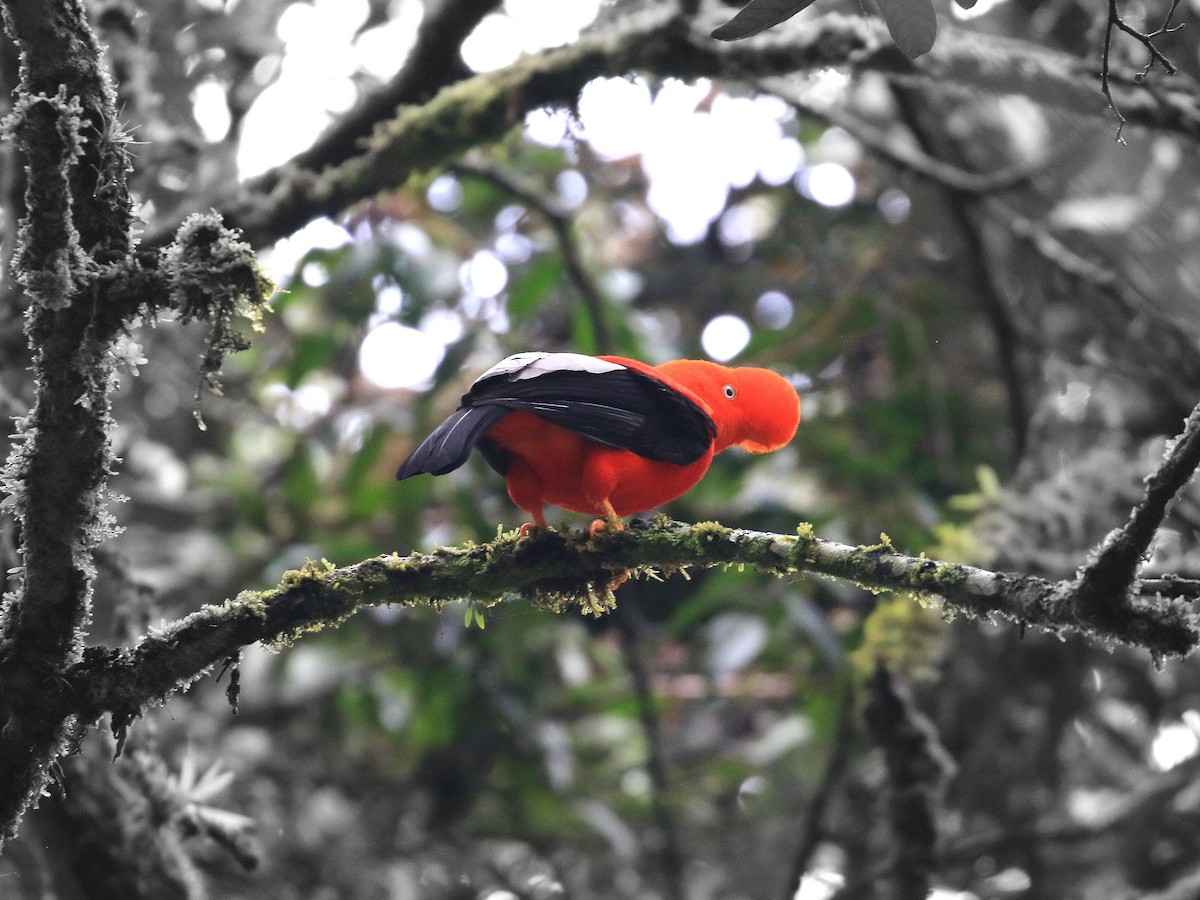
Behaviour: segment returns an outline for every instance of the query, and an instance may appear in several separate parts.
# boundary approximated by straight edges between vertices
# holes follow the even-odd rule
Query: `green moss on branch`
[[[1102,639],[1145,647],[1161,655],[1183,655],[1195,647],[1200,635],[1182,606],[1172,603],[1131,605],[1126,621],[1097,623],[1081,619],[1066,584],[904,555],[885,545],[857,547],[820,539],[806,524],[790,535],[727,528],[715,523],[688,525],[663,519],[621,531],[608,531],[591,538],[585,532],[534,529],[523,539],[510,532],[491,542],[404,556],[381,556],[343,567],[315,563],[285,574],[275,589],[245,593],[223,605],[208,607],[144,639],[138,647],[127,650],[94,649],[68,674],[78,713],[88,721],[111,709],[132,715],[148,702],[157,702],[254,641],[279,643],[343,620],[362,606],[389,603],[432,606],[467,597],[479,607],[524,600],[557,610],[577,606],[591,613],[602,607],[607,585],[622,571],[669,573],[687,568],[746,565],[780,578],[812,573],[848,580],[873,590],[903,591],[941,599],[950,610],[985,619],[995,614],[1049,630],[1082,630]]]

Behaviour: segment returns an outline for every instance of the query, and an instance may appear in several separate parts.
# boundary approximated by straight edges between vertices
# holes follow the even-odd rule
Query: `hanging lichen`
[[[225,227],[217,214],[209,213],[192,215],[181,226],[173,243],[162,252],[162,267],[170,290],[170,306],[178,310],[185,320],[194,319],[210,323],[212,328],[200,366],[201,384],[220,394],[219,373],[224,360],[230,354],[248,348],[249,342],[234,326],[236,318],[246,318],[254,330],[262,330],[261,320],[275,286],[260,265],[250,245],[240,239],[237,233]]]

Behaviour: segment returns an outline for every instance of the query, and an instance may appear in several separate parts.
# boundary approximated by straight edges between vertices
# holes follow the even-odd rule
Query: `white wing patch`
[[[475,382],[477,384],[491,378],[505,376],[510,381],[524,380],[555,372],[566,371],[580,371],[598,374],[625,369],[621,365],[585,355],[573,353],[555,353],[539,351],[530,351],[513,355],[501,361],[482,374]]]

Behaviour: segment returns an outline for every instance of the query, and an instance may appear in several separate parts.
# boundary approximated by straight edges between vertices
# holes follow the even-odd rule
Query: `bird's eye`
[[[723,386],[723,394],[728,399],[735,399],[737,392],[733,385],[727,384]]]

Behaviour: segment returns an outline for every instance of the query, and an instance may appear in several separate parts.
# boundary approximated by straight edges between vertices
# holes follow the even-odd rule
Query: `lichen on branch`
[[[225,227],[216,213],[193,214],[180,226],[174,242],[163,250],[160,266],[167,292],[166,305],[180,313],[184,319],[196,319],[210,324],[211,332],[201,363],[201,379],[213,391],[219,393],[218,373],[228,354],[246,349],[250,344],[234,325],[236,318],[245,317],[256,330],[261,330],[261,318],[275,289],[249,244],[240,239],[238,233]]]
[[[12,113],[3,122],[4,135],[17,141],[27,160],[26,214],[21,220],[12,266],[15,275],[32,302],[53,309],[63,309],[96,268],[82,249],[72,210],[71,171],[82,155],[84,146],[82,108],[77,97],[68,97],[64,87],[54,96],[39,95],[18,97]]]
[[[19,422],[19,436],[2,471],[6,510],[20,523],[22,567],[16,591],[0,605],[0,843],[12,835],[24,810],[43,792],[53,762],[62,755],[78,724],[70,714],[47,715],[45,700],[52,699],[61,673],[80,658],[83,634],[90,621],[94,549],[110,529],[104,505],[106,479],[113,464],[108,396],[112,366],[107,342],[94,327],[104,299],[97,291],[99,271],[125,256],[131,246],[131,202],[124,184],[129,161],[116,122],[115,94],[100,65],[99,48],[77,0],[41,4],[7,1],[2,4],[5,27],[21,49],[21,81],[14,113],[6,122],[6,132],[21,150],[26,167],[26,206],[13,267],[14,277],[31,295],[26,332],[32,351],[37,398],[33,410]]]

